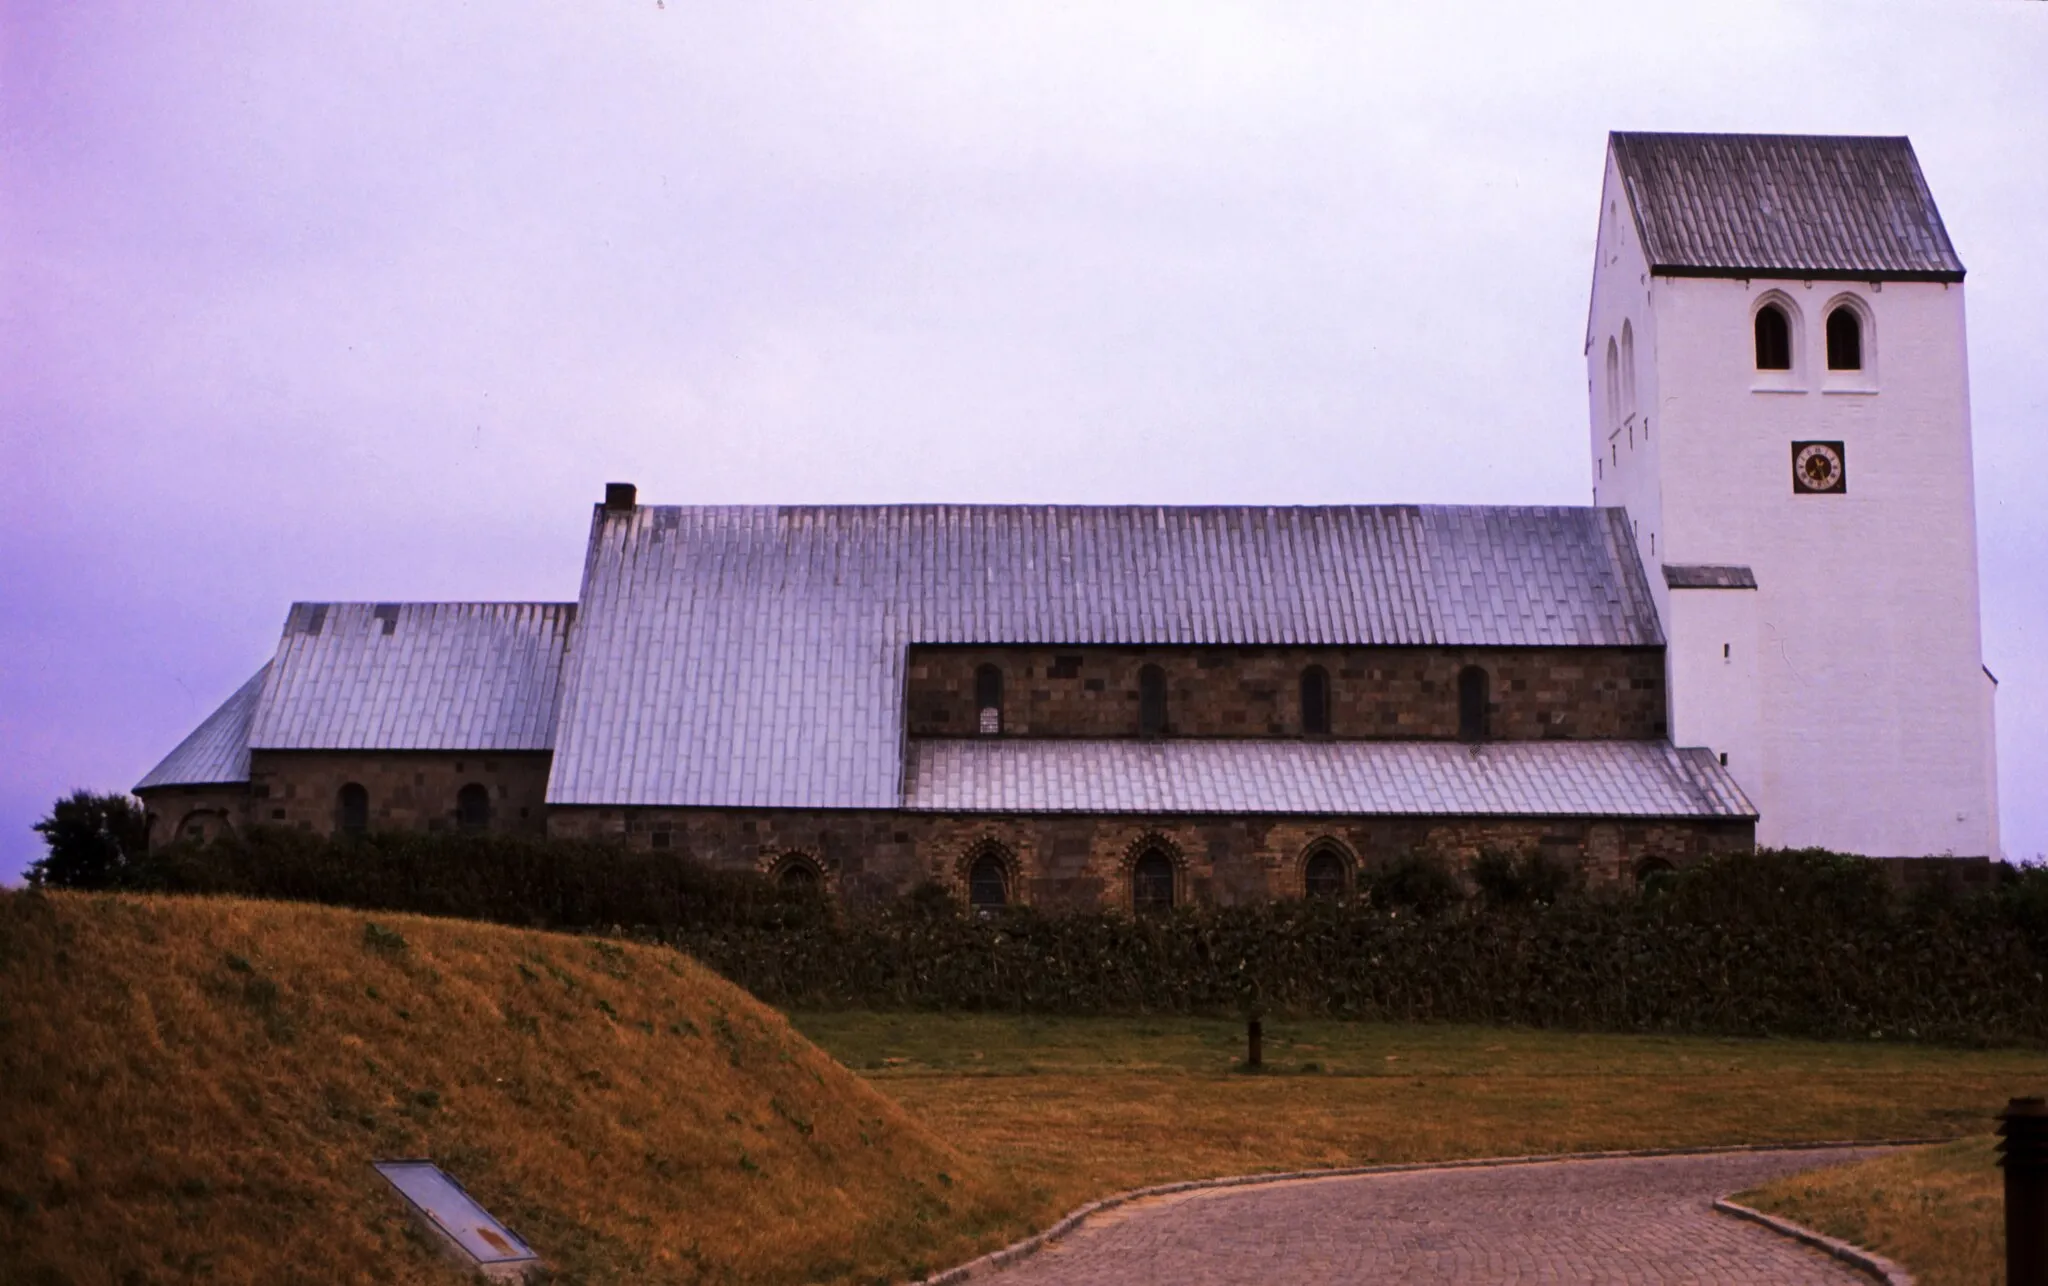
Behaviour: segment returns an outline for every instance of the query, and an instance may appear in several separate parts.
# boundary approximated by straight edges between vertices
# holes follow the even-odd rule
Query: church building
[[[1622,134],[1610,138],[1588,333],[1592,506],[658,506],[613,483],[595,509],[575,603],[299,603],[290,608],[274,657],[138,784],[155,843],[259,824],[328,832],[463,828],[610,839],[877,901],[936,880],[968,904],[1135,910],[1341,893],[1370,868],[1414,852],[1461,864],[1484,849],[1547,855],[1610,883],[1760,842],[1893,856],[1997,856],[1991,679],[1981,660],[1961,267],[1906,139]]]

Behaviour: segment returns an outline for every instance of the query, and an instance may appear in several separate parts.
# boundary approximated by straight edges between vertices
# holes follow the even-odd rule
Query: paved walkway
[[[1196,1286],[1404,1282],[1564,1283],[1768,1283],[1781,1285],[1870,1283],[1851,1268],[1768,1230],[1712,1211],[1712,1200],[1784,1174],[1861,1159],[1884,1150],[1833,1150],[1573,1161],[1306,1180],[1180,1193],[1136,1201],[1103,1213],[1029,1259],[976,1281],[1008,1286],[1099,1286],[1150,1283]]]

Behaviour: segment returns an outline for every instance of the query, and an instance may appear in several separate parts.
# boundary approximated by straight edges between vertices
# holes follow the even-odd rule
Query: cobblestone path
[[[1006,1286],[1087,1286],[1152,1283],[1193,1286],[1405,1282],[1564,1283],[1676,1283],[1867,1284],[1870,1280],[1841,1263],[1768,1230],[1712,1211],[1712,1200],[1784,1174],[1861,1159],[1883,1150],[1828,1150],[1554,1162],[1295,1181],[1174,1194],[1137,1201],[1089,1219],[1067,1237],[1007,1269],[974,1280]]]

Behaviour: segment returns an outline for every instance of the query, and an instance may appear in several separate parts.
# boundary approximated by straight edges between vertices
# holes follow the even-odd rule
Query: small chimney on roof
[[[604,510],[614,512],[632,511],[636,505],[637,488],[634,484],[626,482],[611,482],[606,484],[604,500]]]

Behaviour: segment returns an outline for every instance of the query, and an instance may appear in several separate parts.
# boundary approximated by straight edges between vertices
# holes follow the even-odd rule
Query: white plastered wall
[[[1628,507],[1666,631],[1674,741],[1722,751],[1760,811],[1758,843],[1889,855],[1998,854],[1991,684],[1981,665],[1975,520],[1962,285],[1651,277],[1610,159],[1588,332],[1594,448],[1609,462],[1595,471],[1595,503]],[[1605,403],[1605,345],[1626,318],[1635,333],[1640,440],[1614,436]],[[1788,376],[1754,370],[1752,310],[1775,291],[1793,312],[1795,368]],[[1810,439],[1845,443],[1847,494],[1794,495],[1790,443]],[[1846,296],[1867,316],[1865,372],[1846,376],[1824,370],[1824,314]],[[1666,590],[1661,564],[1726,564],[1752,567],[1758,591]],[[1743,597],[1754,616],[1753,703],[1741,695],[1740,665],[1715,669],[1723,643],[1741,647]]]
[[[1758,594],[1755,590],[1686,588],[1668,591],[1664,617],[1668,638],[1666,654],[1671,731],[1675,745],[1707,747],[1717,752],[1743,789],[1760,808],[1765,781],[1758,685]]]

